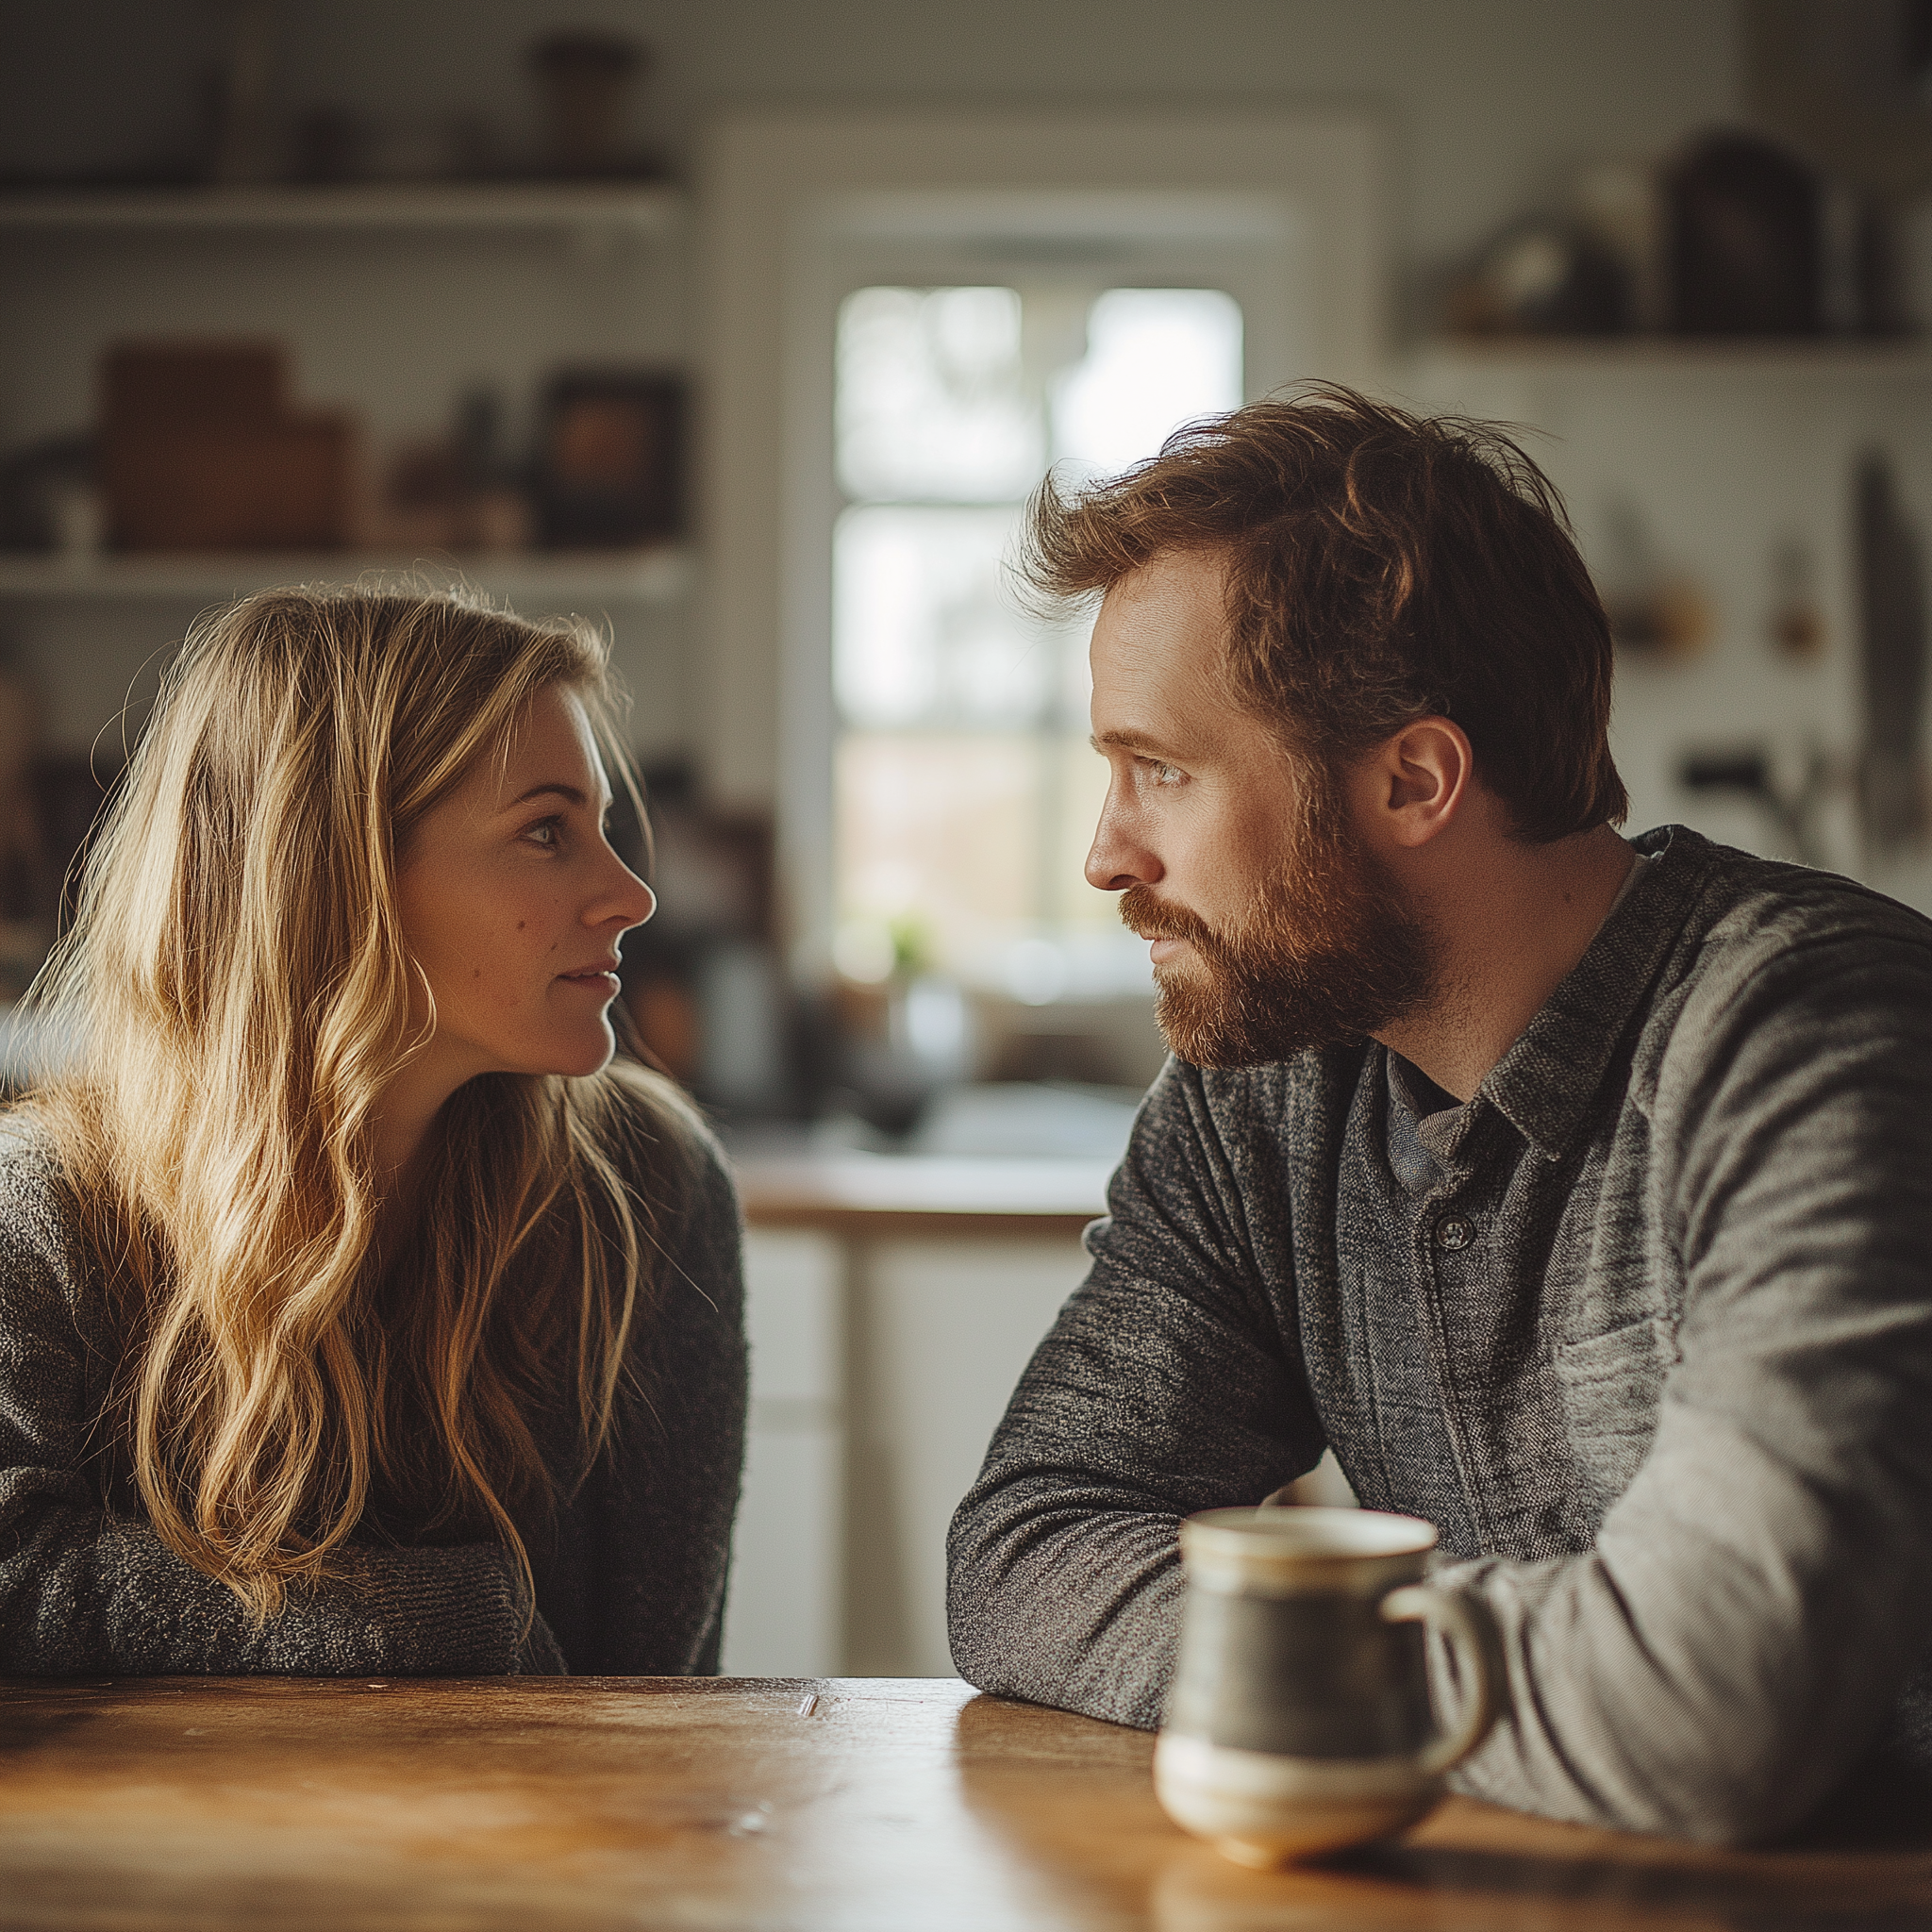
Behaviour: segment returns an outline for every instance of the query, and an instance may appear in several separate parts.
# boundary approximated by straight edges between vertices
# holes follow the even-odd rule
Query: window
[[[1145,950],[1116,924],[1112,901],[1085,885],[1081,868],[1105,791],[1106,767],[1088,746],[1087,624],[1052,625],[1024,615],[1005,568],[1025,499],[1051,463],[1066,483],[1117,471],[1152,453],[1179,423],[1238,407],[1243,396],[1242,309],[1218,289],[1103,288],[1043,280],[1019,286],[860,287],[841,304],[835,339],[834,464],[841,506],[832,535],[836,960],[851,977],[881,978],[907,958],[1032,1004],[1123,992],[1147,984]]]

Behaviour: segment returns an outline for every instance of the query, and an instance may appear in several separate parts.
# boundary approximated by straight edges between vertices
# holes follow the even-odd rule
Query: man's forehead
[[[1226,581],[1226,558],[1222,551],[1195,548],[1160,550],[1114,581],[1106,592],[1102,608],[1154,604],[1172,608],[1185,607],[1197,612],[1205,621],[1220,622]]]
[[[1224,711],[1229,703],[1222,676],[1224,618],[1219,564],[1193,556],[1158,557],[1111,588],[1096,618],[1091,652],[1094,683],[1096,734],[1105,740],[1110,730],[1132,729],[1160,734],[1182,714]],[[1123,708],[1140,714],[1152,708],[1157,716],[1112,715]]]

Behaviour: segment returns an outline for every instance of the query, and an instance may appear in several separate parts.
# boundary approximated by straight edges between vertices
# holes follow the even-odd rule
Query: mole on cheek
[[[526,922],[523,920],[518,920],[516,929],[520,931],[525,929]]]

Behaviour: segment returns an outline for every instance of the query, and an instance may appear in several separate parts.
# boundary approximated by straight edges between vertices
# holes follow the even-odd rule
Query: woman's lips
[[[559,975],[560,983],[594,990],[608,997],[614,997],[621,990],[621,982],[613,971],[594,970],[591,972]]]

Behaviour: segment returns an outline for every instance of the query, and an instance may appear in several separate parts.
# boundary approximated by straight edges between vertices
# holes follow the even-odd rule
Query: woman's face
[[[618,939],[654,911],[653,892],[619,858],[605,837],[604,817],[612,797],[582,706],[572,691],[552,686],[532,697],[517,727],[506,763],[488,758],[419,824],[410,840],[398,876],[403,935],[435,998],[435,1036],[412,1071],[452,1090],[480,1073],[586,1075],[601,1070],[615,1048],[607,1010],[617,992]]]

